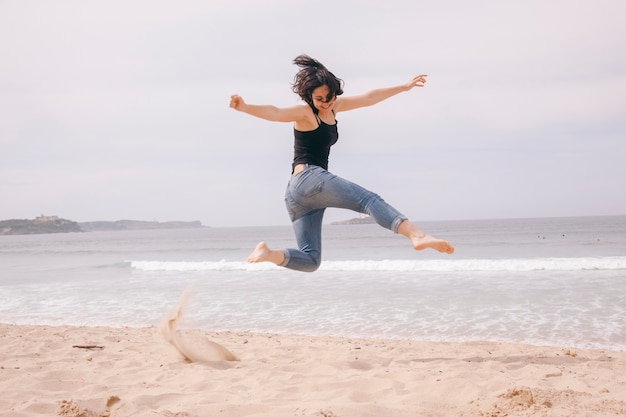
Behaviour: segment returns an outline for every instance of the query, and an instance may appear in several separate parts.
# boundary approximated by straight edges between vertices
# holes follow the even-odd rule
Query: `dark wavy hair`
[[[307,55],[303,54],[295,58],[293,63],[299,67],[300,69],[295,76],[292,86],[293,91],[297,94],[317,113],[317,110],[313,104],[312,95],[313,90],[324,85],[328,86],[329,90],[329,96],[325,98],[329,100],[334,96],[338,96],[343,94],[343,80],[338,78],[326,68],[323,64]]]

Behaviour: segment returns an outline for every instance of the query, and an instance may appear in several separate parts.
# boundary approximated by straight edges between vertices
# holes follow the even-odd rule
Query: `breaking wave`
[[[518,272],[531,271],[570,271],[593,270],[626,270],[626,257],[616,256],[612,257],[556,258],[504,259],[471,259],[449,260],[364,260],[342,261],[324,261],[320,267],[319,271],[376,271],[399,272],[418,272],[427,271],[444,272],[481,271],[491,272],[504,271]],[[142,271],[161,272],[218,271],[254,271],[275,270],[280,268],[269,263],[262,263],[254,264],[243,262],[220,260],[222,261],[129,261],[130,267],[135,270]]]

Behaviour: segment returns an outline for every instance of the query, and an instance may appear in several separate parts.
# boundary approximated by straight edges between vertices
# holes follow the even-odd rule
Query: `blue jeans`
[[[369,214],[379,225],[396,233],[399,226],[407,218],[376,194],[358,185],[337,176],[318,166],[308,165],[303,171],[296,175],[291,177],[286,190],[285,201],[292,223],[299,249],[283,249],[285,259],[281,266],[299,271],[310,272],[315,271],[321,263],[321,235],[323,215],[326,208],[331,207],[348,209],[361,213]]]

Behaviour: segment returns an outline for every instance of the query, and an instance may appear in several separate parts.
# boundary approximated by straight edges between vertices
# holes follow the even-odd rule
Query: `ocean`
[[[259,240],[266,240],[271,247],[291,247],[296,243],[290,226],[119,231],[10,236],[0,236],[0,322],[18,324],[135,327],[156,326],[189,286],[192,294],[186,307],[182,326],[217,331],[240,331],[459,342],[483,340],[585,348],[626,349],[626,216],[451,221],[415,223],[428,233],[450,241],[457,250],[452,256],[430,251],[415,252],[406,239],[372,224],[350,225],[323,225],[323,266],[314,273],[295,272],[267,264],[249,264],[244,261]]]

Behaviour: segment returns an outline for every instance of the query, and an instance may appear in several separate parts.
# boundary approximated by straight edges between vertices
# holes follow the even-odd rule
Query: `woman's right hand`
[[[239,111],[241,111],[243,106],[245,105],[245,103],[242,97],[238,95],[232,95],[231,94],[229,107]]]

